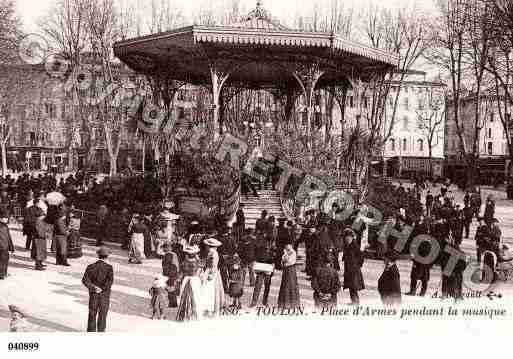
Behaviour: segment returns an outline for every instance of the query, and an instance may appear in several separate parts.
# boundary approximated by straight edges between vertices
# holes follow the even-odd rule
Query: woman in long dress
[[[214,238],[209,238],[204,240],[204,244],[209,248],[205,267],[202,273],[202,288],[205,314],[210,317],[219,315],[224,304],[224,292],[221,275],[219,269],[219,255],[217,248],[223,244]]]
[[[278,308],[297,308],[300,304],[300,297],[297,278],[296,267],[296,253],[291,244],[287,244],[284,249],[283,255],[281,261],[283,270],[282,271],[282,276],[278,299]]]
[[[176,320],[180,322],[197,320],[201,319],[203,311],[201,279],[200,279],[199,275],[200,267],[198,254],[200,249],[196,246],[185,246],[183,250],[185,257],[181,267],[184,276],[181,284],[180,297]]]
[[[141,223],[139,215],[134,215],[129,230],[131,234],[131,238],[129,250],[129,263],[142,264],[142,260],[146,258],[144,252],[144,238],[145,226]]]

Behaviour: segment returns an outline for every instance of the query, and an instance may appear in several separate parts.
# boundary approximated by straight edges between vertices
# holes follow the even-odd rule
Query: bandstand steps
[[[278,191],[266,190],[259,190],[258,193],[259,197],[247,196],[249,197],[241,196],[240,203],[244,203],[244,215],[245,213],[246,226],[250,228],[254,228],[257,220],[261,217],[261,213],[264,209],[268,212],[268,216],[273,216],[277,219],[284,216],[281,204],[280,195]]]

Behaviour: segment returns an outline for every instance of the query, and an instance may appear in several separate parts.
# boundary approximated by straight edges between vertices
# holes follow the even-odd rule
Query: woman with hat
[[[145,226],[141,222],[140,216],[136,213],[133,217],[131,225],[129,230],[131,235],[131,238],[129,252],[129,263],[138,264],[142,264],[142,260],[146,258],[144,252],[144,236]]]
[[[178,308],[176,320],[180,322],[196,320],[200,319],[203,312],[202,297],[202,289],[201,280],[199,276],[199,259],[198,255],[199,251],[199,247],[186,245],[183,249],[185,256],[182,266],[183,278],[180,291],[180,302]]]
[[[205,306],[205,311],[207,316],[215,316],[220,314],[220,311],[224,304],[224,292],[221,275],[219,269],[219,254],[217,250],[222,244],[221,242],[214,238],[209,238],[204,240],[204,244],[208,247],[208,251],[206,265],[202,273],[203,293],[203,298]]]
[[[400,273],[396,264],[396,262],[398,255],[395,251],[391,250],[384,254],[384,261],[385,265],[384,270],[378,281],[378,289],[383,305],[387,307],[391,307],[400,306],[401,300]]]

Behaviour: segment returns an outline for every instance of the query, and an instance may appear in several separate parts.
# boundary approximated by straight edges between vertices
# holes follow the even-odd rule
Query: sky
[[[263,0],[264,7],[270,11],[274,17],[279,19],[290,16],[291,13],[300,13],[306,15],[316,2],[321,6],[328,6],[331,0]],[[23,23],[25,32],[37,32],[37,19],[45,15],[51,7],[51,4],[56,0],[16,0],[18,11]],[[414,4],[419,8],[428,11],[432,11],[433,7],[433,0],[362,0],[358,1],[352,0],[346,0],[343,4],[354,4],[356,7],[368,4],[369,1],[388,7],[401,7],[410,6]],[[230,3],[230,0],[190,0],[186,1],[180,0],[168,0],[181,5],[178,6],[183,6],[185,11],[190,14],[196,11],[207,4],[213,4],[216,6]],[[151,0],[115,0],[118,2],[139,3],[139,7],[145,8]],[[242,5],[247,11],[255,8],[256,0],[241,0]]]

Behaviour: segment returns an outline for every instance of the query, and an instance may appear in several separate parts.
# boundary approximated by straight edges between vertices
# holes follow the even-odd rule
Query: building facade
[[[490,95],[488,91],[481,97],[480,114],[476,121],[476,96],[471,94],[462,99],[460,107],[460,121],[467,154],[472,154],[475,145],[475,155],[478,159],[477,166],[479,182],[483,184],[492,184],[502,182],[507,178],[507,174],[510,169],[509,152],[506,132],[501,119],[501,113],[506,123],[510,122],[511,113],[504,113],[504,103],[494,95]],[[454,116],[453,106],[449,103],[447,121],[445,127],[445,134],[444,153],[446,160],[446,170],[448,177],[456,178],[463,175],[465,170],[461,142]],[[502,111],[498,110],[500,104]]]

